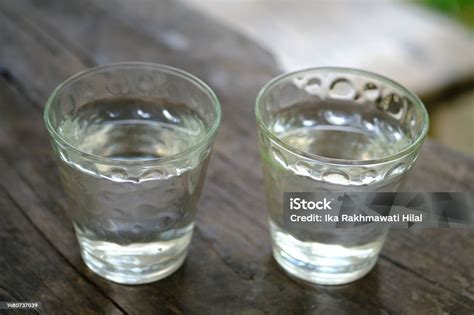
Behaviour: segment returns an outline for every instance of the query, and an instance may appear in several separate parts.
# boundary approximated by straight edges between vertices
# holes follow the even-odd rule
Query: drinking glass
[[[67,202],[67,212],[72,220],[85,264],[98,275],[119,283],[130,284],[148,283],[168,276],[181,266],[186,257],[193,230],[197,203],[200,195],[211,150],[220,121],[220,105],[213,91],[201,80],[181,70],[158,64],[131,62],[97,67],[80,73],[70,78],[56,88],[48,99],[44,115],[45,123],[50,134]]]
[[[357,192],[402,191],[406,172],[413,166],[428,130],[428,117],[426,109],[417,96],[396,82],[376,74],[355,69],[337,68],[314,68],[294,72],[277,77],[264,86],[256,101],[256,112],[268,210],[273,253],[275,259],[284,270],[292,276],[316,284],[343,284],[359,279],[370,271],[375,264],[390,226],[376,223],[366,224],[351,228],[328,228],[322,225],[315,225],[312,229],[287,228],[284,223],[283,192]]]

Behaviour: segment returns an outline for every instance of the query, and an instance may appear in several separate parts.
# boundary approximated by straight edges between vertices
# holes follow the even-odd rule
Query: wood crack
[[[239,264],[238,268],[233,262],[232,258],[224,253],[216,247],[216,242],[206,235],[204,231],[196,225],[195,227],[195,231],[198,237],[206,243],[214,252],[218,256],[225,266],[229,268],[233,273],[242,279],[246,281],[254,281],[254,277],[256,273],[253,269],[246,269]]]
[[[447,287],[440,283],[431,279],[403,264],[383,254],[380,254],[379,257],[384,260],[397,267],[408,272],[417,277],[437,287],[441,288],[454,294],[462,298],[462,300],[467,301],[465,302],[470,302],[470,304],[474,303],[474,301],[470,297],[456,291],[448,287]]]

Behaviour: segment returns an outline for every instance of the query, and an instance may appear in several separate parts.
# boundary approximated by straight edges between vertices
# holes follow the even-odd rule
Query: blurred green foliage
[[[471,28],[474,28],[474,0],[421,0],[420,2],[425,5],[435,9],[458,20]]]

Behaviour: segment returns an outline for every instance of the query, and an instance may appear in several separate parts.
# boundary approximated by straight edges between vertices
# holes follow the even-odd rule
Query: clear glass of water
[[[67,212],[72,220],[80,246],[82,257],[88,267],[99,275],[115,282],[127,284],[138,284],[151,282],[168,276],[180,267],[185,260],[192,235],[197,203],[200,195],[211,150],[220,121],[220,107],[217,97],[205,83],[188,73],[168,66],[146,63],[118,63],[87,70],[70,78],[56,88],[47,102],[44,117],[52,142],[68,204]]]
[[[291,276],[311,283],[332,285],[347,283],[361,278],[374,267],[390,226],[377,224],[367,224],[352,228],[330,229],[316,226],[311,232],[305,229],[285,229],[283,222],[283,192],[353,192],[402,191],[406,173],[414,164],[428,129],[428,117],[426,109],[417,96],[399,84],[381,76],[360,70],[340,68],[315,68],[282,75],[269,82],[261,91],[256,102],[256,114],[259,131],[260,149],[263,166],[273,254],[280,266]]]

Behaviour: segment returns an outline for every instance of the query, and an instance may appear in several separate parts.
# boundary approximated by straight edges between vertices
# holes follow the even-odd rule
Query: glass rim
[[[429,130],[429,116],[426,108],[418,96],[413,92],[407,88],[393,80],[381,75],[368,71],[354,68],[342,67],[312,67],[284,73],[272,79],[263,86],[258,94],[255,103],[255,112],[257,124],[260,130],[273,141],[286,150],[305,158],[333,165],[366,165],[379,164],[394,161],[408,155],[417,149],[423,142]],[[295,76],[307,73],[323,73],[325,72],[358,75],[364,77],[373,79],[385,83],[402,91],[405,97],[410,99],[414,105],[421,109],[423,117],[423,128],[418,136],[412,143],[396,153],[374,159],[366,160],[357,160],[332,158],[306,152],[296,148],[283,141],[273,132],[267,127],[262,118],[260,112],[262,105],[262,100],[271,88],[282,80],[292,76]]]
[[[168,162],[178,160],[202,147],[214,137],[219,127],[221,120],[221,108],[219,100],[217,96],[211,88],[202,80],[186,71],[170,66],[157,63],[147,62],[129,61],[131,62],[119,62],[101,65],[86,69],[75,74],[60,83],[52,92],[47,100],[43,116],[46,127],[53,140],[81,155],[88,159],[104,164],[115,165],[149,165],[164,164]],[[183,151],[173,154],[167,156],[144,160],[119,160],[88,153],[81,150],[70,143],[59,134],[53,126],[50,119],[50,115],[53,102],[67,86],[81,78],[98,71],[116,68],[114,69],[126,68],[154,68],[166,73],[175,75],[184,79],[192,83],[206,93],[216,114],[216,116],[205,136],[196,143]]]

